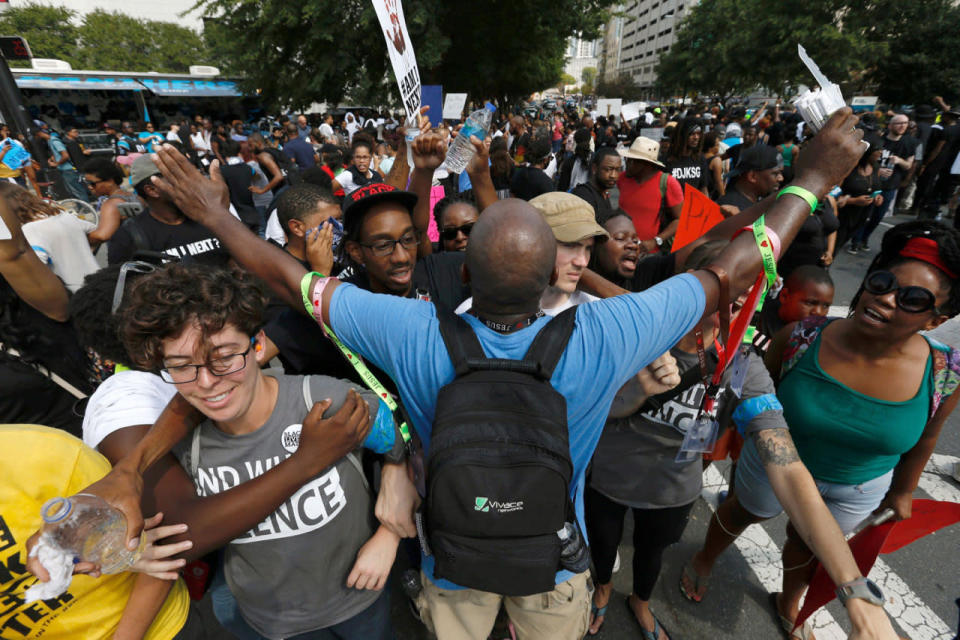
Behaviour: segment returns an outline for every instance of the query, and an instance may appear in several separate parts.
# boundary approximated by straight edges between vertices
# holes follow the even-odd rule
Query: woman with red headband
[[[841,319],[813,317],[788,326],[775,337],[765,362],[778,386],[777,395],[801,460],[812,474],[829,509],[845,535],[874,513],[891,507],[896,519],[910,518],[913,492],[944,424],[960,397],[953,393],[960,381],[960,352],[921,335],[960,312],[960,232],[935,221],[917,221],[898,225],[885,234],[881,248],[851,305],[849,317]],[[747,441],[740,458],[733,490],[711,521],[703,548],[694,555],[680,585],[687,598],[699,602],[706,592],[706,581],[718,556],[750,524],[776,516],[781,510],[765,473],[756,446]],[[800,601],[815,568],[814,557],[790,523],[783,551],[783,593],[771,596],[788,637],[806,640],[813,637],[807,624],[792,632]],[[855,588],[871,591],[876,585],[863,583]]]

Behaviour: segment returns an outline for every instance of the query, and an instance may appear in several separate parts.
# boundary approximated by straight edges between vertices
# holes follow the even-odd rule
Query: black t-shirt
[[[248,189],[252,184],[254,173],[252,167],[244,163],[221,166],[221,173],[228,187],[231,202],[234,206],[242,222],[249,227],[260,227],[260,217],[253,200],[253,193]]]
[[[802,265],[813,265],[822,266],[821,258],[827,248],[827,237],[838,229],[839,223],[831,208],[821,203],[812,215],[807,217],[794,240],[778,262],[778,272],[784,278],[788,277],[793,270]]]
[[[225,266],[230,257],[227,251],[213,234],[200,224],[186,218],[180,224],[172,225],[161,222],[152,216],[149,211],[145,211],[122,224],[108,242],[108,264],[116,264],[132,259],[138,250],[143,250],[164,253],[185,263],[196,263],[217,266]],[[136,230],[131,230],[130,225],[135,225],[141,233],[145,246],[141,246],[135,238]]]
[[[78,171],[82,171],[86,160],[78,142],[68,137],[64,137],[62,140],[66,148],[71,162]]]
[[[730,184],[727,189],[725,195],[720,198],[717,202],[720,205],[732,205],[737,207],[742,211],[756,204],[735,188],[733,184]]]
[[[883,150],[881,158],[880,167],[894,168],[891,176],[882,182],[882,189],[887,190],[898,189],[903,179],[906,174],[906,170],[899,166],[894,166],[889,157],[894,155],[902,159],[907,159],[914,156],[918,142],[914,137],[904,135],[898,140],[894,141],[885,136]]]
[[[517,167],[512,175],[510,188],[513,196],[528,201],[538,196],[555,190],[553,182],[544,171],[538,168],[530,167]]]
[[[589,203],[594,210],[596,219],[601,224],[605,221],[612,215],[614,210],[610,201],[609,194],[602,194],[591,181],[579,185],[570,192]]]
[[[355,371],[329,339],[324,336],[321,329],[314,320],[293,309],[286,309],[265,326],[265,333],[279,349],[279,357],[287,373],[300,375],[321,374],[346,378],[362,383]],[[462,284],[460,275],[465,256],[465,252],[444,252],[425,257],[417,262],[412,278],[412,286],[409,297],[417,297],[417,291],[427,291],[432,302],[442,308],[452,311],[471,295],[468,287]],[[365,290],[370,290],[369,278],[365,270],[360,269],[342,280]],[[387,376],[371,366],[371,370],[391,392],[396,392]]]
[[[668,162],[666,168],[682,186],[688,184],[695,189],[699,190],[706,194],[709,183],[709,171],[708,162],[702,155],[698,157],[689,156],[682,158],[678,158]]]
[[[641,292],[658,284],[675,275],[676,263],[676,253],[658,253],[648,255],[638,262],[633,278],[626,283],[625,288],[633,292]]]
[[[840,187],[843,195],[854,197],[873,194],[873,192],[880,189],[880,180],[876,167],[869,176],[862,175],[856,167],[844,180]],[[837,217],[846,225],[849,221],[857,219],[868,211],[866,207],[849,204],[838,209]]]

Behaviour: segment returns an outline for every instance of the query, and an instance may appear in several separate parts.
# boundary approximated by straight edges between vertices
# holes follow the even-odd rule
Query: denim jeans
[[[66,169],[60,168],[60,173],[66,188],[72,198],[80,199],[85,202],[89,202],[89,195],[80,175],[76,169]]]
[[[874,207],[865,223],[859,230],[854,233],[851,241],[853,246],[863,246],[867,244],[870,236],[893,206],[898,190],[893,188],[892,190],[883,190],[881,193],[883,200],[882,204],[878,207]]]

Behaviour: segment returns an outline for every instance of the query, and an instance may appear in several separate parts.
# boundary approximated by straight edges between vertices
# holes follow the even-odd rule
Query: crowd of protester
[[[705,465],[731,458],[736,472],[700,548],[674,579],[691,602],[703,601],[716,560],[747,526],[787,512],[783,589],[771,602],[788,638],[813,638],[809,625],[793,626],[817,558],[834,581],[851,589],[845,604],[857,638],[896,638],[882,607],[862,594],[868,588],[843,537],[882,508],[907,519],[921,472],[959,396],[960,353],[922,335],[960,312],[960,230],[939,220],[956,212],[960,130],[951,107],[862,117],[841,111],[815,136],[780,102],[757,109],[650,108],[636,120],[577,113],[500,114],[461,175],[449,172],[443,161],[460,123],[419,121],[419,136],[407,147],[402,119],[388,114],[284,118],[266,131],[204,117],[189,122],[106,125],[115,153],[93,156],[77,142],[76,128],[59,134],[40,121],[29,146],[0,129],[0,417],[0,467],[19,470],[0,479],[0,541],[20,555],[0,580],[12,607],[0,615],[0,629],[31,637],[190,639],[211,633],[191,600],[208,592],[219,624],[238,638],[393,638],[389,581],[396,564],[417,619],[440,638],[580,638],[600,632],[607,614],[626,512],[633,514],[632,592],[625,602],[645,639],[672,637],[650,606],[665,549],[679,540],[700,494]],[[146,551],[130,572],[105,576],[81,564],[67,594],[27,605],[23,591],[48,573],[30,552],[45,500],[86,490],[102,496],[126,514],[128,536],[148,531]],[[557,531],[485,531],[481,521],[525,508],[501,495],[454,507],[443,484],[481,482],[483,463],[502,474],[496,447],[514,446],[521,414],[524,429],[559,437],[561,454],[528,448],[525,460],[550,455],[563,472],[561,513],[588,550],[588,568],[562,565]],[[764,261],[749,227],[760,220],[778,253],[779,280],[766,292],[743,345],[726,343]],[[845,318],[827,318],[835,288],[828,269],[842,248],[874,256]],[[700,238],[674,250],[673,241],[690,188],[717,202],[725,218]],[[689,450],[687,441],[709,399],[717,398],[719,431],[713,451]],[[89,201],[99,212],[97,224],[79,219],[45,194],[50,183],[65,197]],[[461,479],[439,475],[483,432],[484,459],[463,462]],[[896,206],[919,217],[875,236],[878,224]],[[214,577],[188,591],[183,579],[202,567]],[[542,471],[524,470],[512,490],[541,481]],[[534,379],[539,385],[534,407],[519,402]]]

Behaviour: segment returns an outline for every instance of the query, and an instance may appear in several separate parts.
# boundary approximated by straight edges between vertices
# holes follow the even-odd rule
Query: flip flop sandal
[[[789,640],[812,640],[813,636],[813,629],[808,619],[801,626],[794,630],[795,623],[789,619],[780,614],[777,601],[780,594],[779,592],[770,593],[770,600],[774,613],[778,619],[783,630],[786,636]]]
[[[630,618],[635,621],[639,629],[644,640],[659,640],[661,631],[667,636],[668,640],[678,640],[671,636],[670,632],[666,628],[651,611],[654,618],[654,629],[652,632],[644,628],[637,617],[629,601],[629,596],[625,601],[628,612]]]
[[[590,627],[597,617],[605,617],[610,603],[602,607],[598,607],[595,603],[591,602],[591,614]],[[605,619],[596,632],[590,633],[588,628],[588,635],[596,635],[600,633],[605,622]]]
[[[689,592],[684,586],[682,577],[678,585],[683,596],[688,600],[695,603],[701,603],[706,593],[710,576],[702,576],[697,573],[692,566],[689,560],[683,567],[682,573],[689,581],[693,583],[693,593]],[[703,595],[695,595],[700,592],[702,587],[704,590]]]

